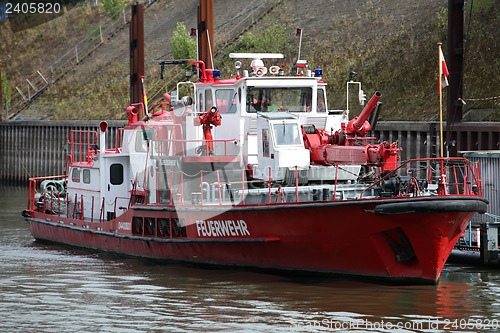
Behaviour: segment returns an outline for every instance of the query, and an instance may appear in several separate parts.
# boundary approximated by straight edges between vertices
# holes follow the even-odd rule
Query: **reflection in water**
[[[497,299],[500,291],[500,276],[497,271],[482,271],[478,269],[447,265],[438,286],[393,286],[338,280],[315,280],[228,269],[211,269],[175,264],[158,265],[135,259],[117,257],[108,253],[99,253],[34,242],[20,214],[25,202],[25,191],[8,188],[1,191],[0,210],[1,233],[0,238],[0,331],[39,332],[69,331],[74,332],[188,332],[197,331],[254,332],[333,331],[339,324],[366,323],[356,328],[358,332],[366,330],[392,332],[396,330],[378,326],[383,323],[414,325],[420,323],[420,327],[408,326],[406,332],[429,331],[446,331],[444,326],[456,319],[492,320],[500,316],[500,303]]]

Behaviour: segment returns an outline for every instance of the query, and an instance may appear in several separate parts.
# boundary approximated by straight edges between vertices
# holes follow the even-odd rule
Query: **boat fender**
[[[375,215],[396,215],[401,214],[424,213],[435,213],[458,212],[475,212],[483,214],[487,211],[487,203],[482,200],[470,200],[450,199],[448,200],[425,201],[417,202],[402,202],[381,204],[376,206],[374,210]]]

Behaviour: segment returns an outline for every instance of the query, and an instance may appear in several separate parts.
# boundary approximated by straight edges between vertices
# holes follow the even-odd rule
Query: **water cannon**
[[[348,124],[346,128],[346,133],[349,135],[365,135],[367,131],[371,130],[371,125],[366,121],[371,113],[375,108],[382,94],[377,90],[372,97],[366,105],[359,116],[353,118]]]
[[[203,125],[203,129],[204,139],[209,152],[213,152],[214,148],[213,141],[213,137],[211,132],[212,126],[216,127],[221,125],[221,120],[222,118],[216,106],[212,106],[210,110],[202,114],[196,118],[194,118],[194,125],[197,126]]]

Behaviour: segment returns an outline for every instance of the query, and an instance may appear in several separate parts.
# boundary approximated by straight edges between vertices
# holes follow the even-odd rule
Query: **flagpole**
[[[439,71],[438,80],[439,102],[440,124],[440,155],[442,159],[443,157],[443,120],[442,99],[442,87],[441,78],[442,74],[441,55],[441,49],[442,43],[437,43],[438,47],[438,56],[439,60],[438,63]]]

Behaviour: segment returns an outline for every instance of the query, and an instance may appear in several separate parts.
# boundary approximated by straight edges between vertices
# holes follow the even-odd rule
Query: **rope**
[[[496,97],[492,97],[482,98],[475,99],[469,98],[471,99],[465,99],[459,98],[459,100],[463,102],[468,101],[482,101],[493,100],[500,99],[500,96],[494,96]]]

